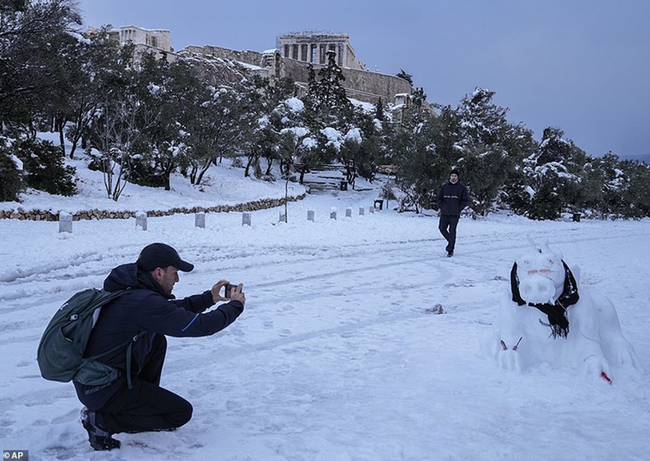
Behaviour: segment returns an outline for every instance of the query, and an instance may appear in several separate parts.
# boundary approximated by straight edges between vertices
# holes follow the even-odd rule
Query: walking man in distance
[[[459,173],[456,168],[451,171],[449,181],[442,186],[437,197],[437,202],[439,210],[439,230],[448,243],[446,247],[447,255],[449,257],[453,256],[455,247],[456,237],[456,231],[461,212],[468,205],[468,195],[466,186],[459,181]]]

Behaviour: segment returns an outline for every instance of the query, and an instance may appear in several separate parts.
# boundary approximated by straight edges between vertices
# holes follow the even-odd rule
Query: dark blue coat
[[[132,377],[137,379],[137,373],[146,362],[155,334],[161,334],[176,337],[195,337],[211,335],[225,328],[236,320],[243,310],[243,304],[238,301],[231,301],[205,313],[203,312],[214,304],[211,291],[178,300],[172,295],[166,295],[158,284],[149,273],[139,270],[136,263],[120,265],[112,270],[104,283],[104,289],[108,291],[116,291],[127,287],[132,289],[107,306],[103,307],[98,320],[92,332],[84,356],[90,356],[109,350],[119,344],[125,344],[139,333],[145,332],[132,346]],[[75,386],[80,401],[91,410],[98,410],[118,391],[127,385],[123,376],[117,383],[96,387],[85,386],[75,382]],[[122,349],[103,357],[101,361],[122,370],[126,369],[126,345]]]
[[[441,215],[458,217],[463,209],[467,206],[469,200],[466,186],[459,181],[454,184],[450,182],[445,183],[440,190],[437,197],[437,202]]]

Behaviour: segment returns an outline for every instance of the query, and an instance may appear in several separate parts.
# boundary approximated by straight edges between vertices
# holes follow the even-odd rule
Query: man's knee
[[[191,420],[193,413],[193,407],[188,401],[184,401],[183,405],[179,406],[178,410],[169,416],[170,420],[175,427],[180,427],[186,424]]]

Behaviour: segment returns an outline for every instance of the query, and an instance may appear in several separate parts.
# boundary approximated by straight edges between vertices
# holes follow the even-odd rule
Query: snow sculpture
[[[539,364],[545,364],[555,367],[571,367],[587,375],[599,376],[611,383],[612,372],[620,367],[639,368],[633,347],[623,336],[615,307],[607,297],[589,291],[579,285],[579,269],[572,270],[563,260],[561,253],[553,251],[548,247],[548,243],[538,246],[531,242],[533,246],[529,251],[516,259],[510,274],[510,290],[500,304],[497,338],[487,346],[502,367],[521,371]]]

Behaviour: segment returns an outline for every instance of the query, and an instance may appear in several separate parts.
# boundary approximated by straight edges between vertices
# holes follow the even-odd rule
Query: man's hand
[[[221,280],[212,287],[211,292],[213,299],[215,303],[222,301],[229,301],[234,300],[239,301],[243,304],[245,304],[245,295],[242,291],[243,287],[242,283],[232,288],[229,298],[221,295],[222,288],[231,283],[227,280]]]

